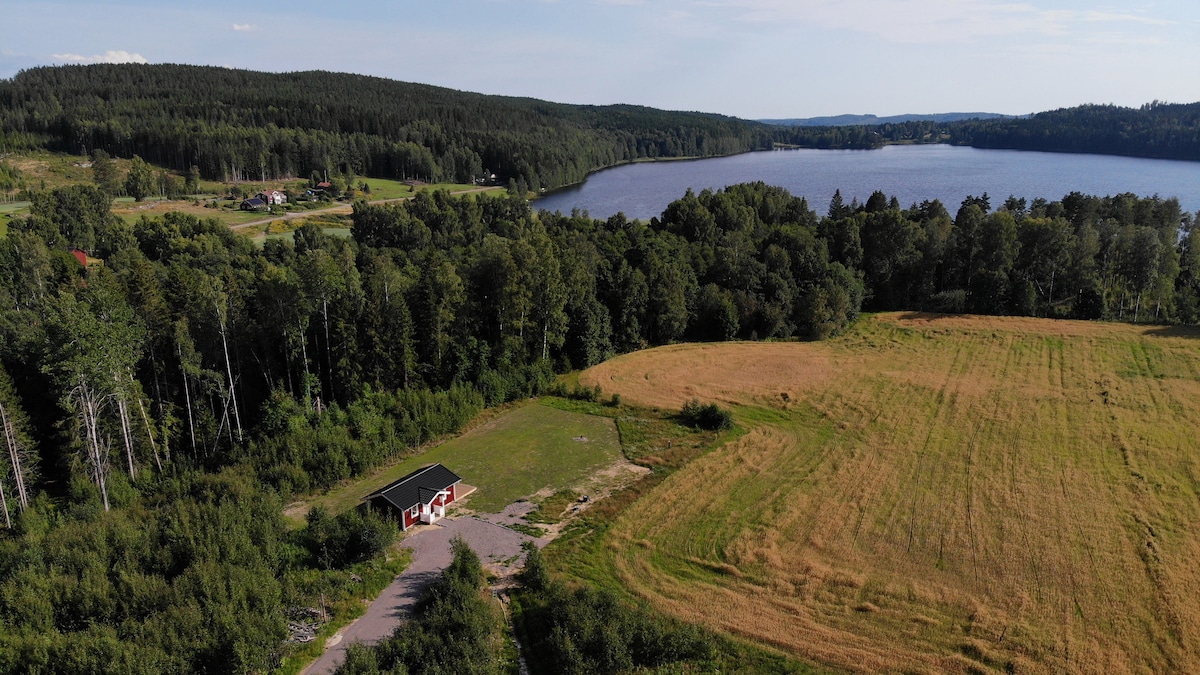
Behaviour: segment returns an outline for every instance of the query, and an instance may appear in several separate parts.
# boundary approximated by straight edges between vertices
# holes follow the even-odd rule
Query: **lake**
[[[1143,196],[1177,197],[1186,212],[1200,211],[1200,163],[1110,156],[978,149],[945,145],[886,146],[877,150],[777,150],[717,158],[635,163],[599,171],[578,185],[557,191],[535,201],[534,208],[568,213],[577,208],[601,220],[622,211],[629,218],[647,219],[660,215],[667,205],[688,190],[717,189],[738,183],[760,181],[785,188],[794,195],[806,197],[814,210],[823,215],[835,190],[840,189],[846,205],[856,198],[862,204],[875,189],[897,197],[903,206],[939,198],[953,215],[965,196],[988,194],[995,209],[1010,195],[1056,201],[1073,191],[1102,196],[1128,192]]]

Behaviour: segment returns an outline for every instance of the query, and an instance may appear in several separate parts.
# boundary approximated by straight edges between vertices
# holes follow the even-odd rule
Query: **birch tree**
[[[27,416],[19,403],[15,388],[6,371],[0,366],[0,454],[0,504],[3,508],[6,526],[11,527],[10,511],[14,509],[22,511],[28,508],[32,494],[33,470],[37,462],[35,446],[29,433]],[[14,500],[11,509],[8,501],[10,496]]]
[[[94,278],[80,301],[66,292],[49,303],[46,321],[51,353],[43,369],[59,387],[61,404],[75,419],[76,436],[82,450],[84,465],[100,492],[105,510],[110,509],[107,486],[110,467],[111,435],[110,426],[120,429],[131,477],[136,471],[134,449],[127,411],[128,388],[123,383],[139,357],[142,332],[140,324],[124,300],[114,293],[101,274]],[[109,417],[115,410],[116,420]]]

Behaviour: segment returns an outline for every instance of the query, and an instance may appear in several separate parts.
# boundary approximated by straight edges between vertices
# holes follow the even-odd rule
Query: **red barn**
[[[394,510],[398,515],[402,529],[406,530],[420,522],[431,524],[445,515],[445,507],[456,499],[461,478],[439,463],[420,469],[365,497],[364,501],[378,508]]]

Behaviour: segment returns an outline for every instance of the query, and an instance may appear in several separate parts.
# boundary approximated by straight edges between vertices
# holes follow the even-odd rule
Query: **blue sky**
[[[979,111],[1019,114],[1087,103],[1138,105],[1152,100],[1200,102],[1200,3],[1195,0],[1114,0],[1111,4],[1070,0],[484,0],[313,2],[296,1],[278,6],[220,0],[185,3],[101,0],[46,2],[3,0],[0,11],[0,78],[32,66],[109,60],[203,64],[272,71],[320,69],[367,74],[481,92],[587,104],[631,103],[670,109],[709,111],[749,118],[801,117],[847,113],[889,114]]]

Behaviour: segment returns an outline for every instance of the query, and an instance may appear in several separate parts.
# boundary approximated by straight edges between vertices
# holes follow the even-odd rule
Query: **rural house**
[[[240,206],[241,210],[248,211],[255,211],[268,208],[267,203],[256,196],[255,198],[247,199],[242,202]]]
[[[256,196],[256,198],[262,200],[265,204],[272,205],[281,205],[286,203],[287,201],[286,195],[277,190],[259,192]]]
[[[439,463],[415,471],[364,498],[364,502],[386,511],[391,510],[399,514],[399,521],[403,530],[408,529],[419,522],[432,523],[445,516],[445,506],[456,499],[461,478]]]

